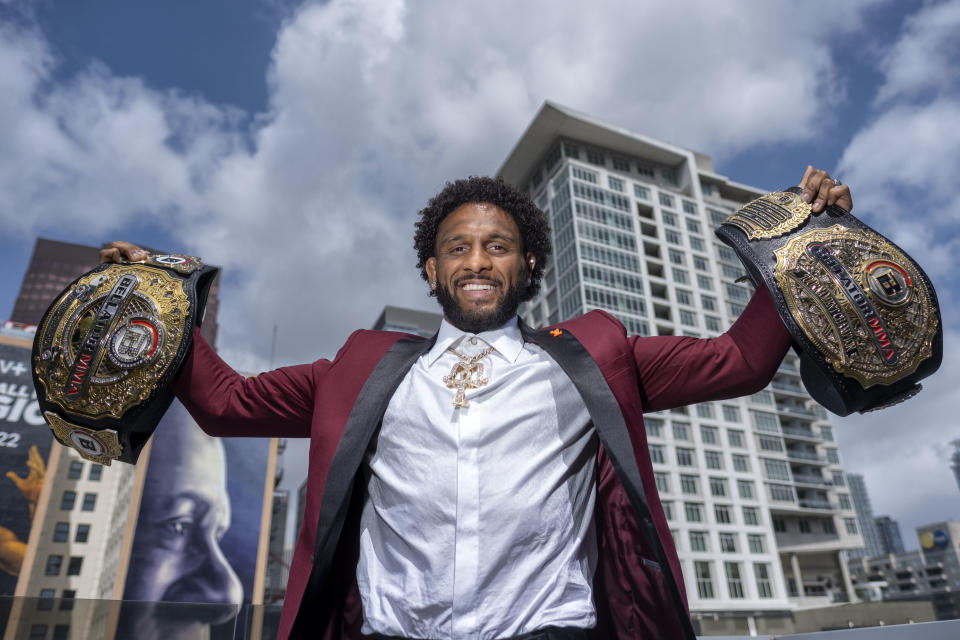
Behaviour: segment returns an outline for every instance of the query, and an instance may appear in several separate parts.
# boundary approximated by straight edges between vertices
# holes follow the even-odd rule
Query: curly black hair
[[[520,301],[528,301],[538,293],[548,257],[552,252],[549,224],[545,215],[526,194],[508,184],[500,177],[471,176],[467,178],[447,183],[443,189],[429,201],[426,207],[420,210],[414,238],[414,247],[418,256],[418,267],[424,280],[428,279],[425,267],[427,260],[436,255],[436,239],[439,227],[445,217],[462,205],[469,203],[490,203],[512,215],[520,231],[524,253],[532,253],[536,261],[529,283]]]

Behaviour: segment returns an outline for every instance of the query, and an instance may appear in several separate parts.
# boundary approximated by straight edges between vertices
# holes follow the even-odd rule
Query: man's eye
[[[164,525],[168,532],[178,536],[184,536],[188,534],[193,525],[192,519],[184,517],[174,518],[166,521]]]

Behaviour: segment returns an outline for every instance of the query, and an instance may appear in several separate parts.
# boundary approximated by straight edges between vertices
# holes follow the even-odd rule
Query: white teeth
[[[494,288],[492,285],[478,284],[463,284],[463,289],[467,291],[490,290]]]

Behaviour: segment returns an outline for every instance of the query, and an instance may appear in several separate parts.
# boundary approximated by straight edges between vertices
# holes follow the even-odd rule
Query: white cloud
[[[881,67],[886,76],[886,80],[877,93],[876,99],[879,104],[903,96],[928,91],[938,94],[947,89],[956,89],[956,68],[960,52],[960,40],[956,37],[960,29],[960,0],[950,0],[943,2],[932,2],[905,21],[903,33],[882,60]]]

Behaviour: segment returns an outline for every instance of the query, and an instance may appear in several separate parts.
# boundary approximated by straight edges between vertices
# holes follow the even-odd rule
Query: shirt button
[[[472,345],[476,345],[478,341],[476,337],[472,337],[469,341]]]

